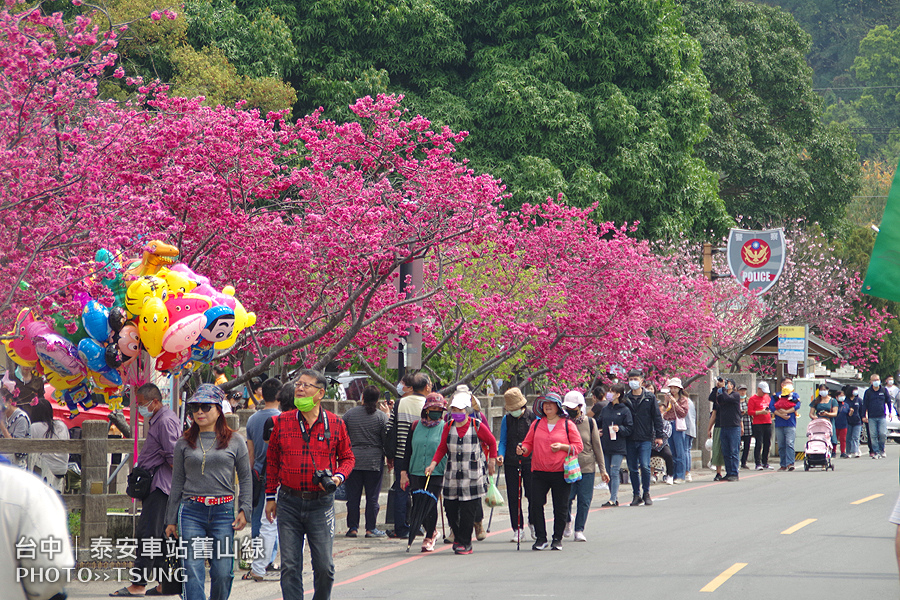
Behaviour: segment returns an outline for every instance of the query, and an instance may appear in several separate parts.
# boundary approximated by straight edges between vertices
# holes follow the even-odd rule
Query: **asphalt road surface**
[[[695,473],[695,482],[677,486],[653,485],[654,506],[599,509],[609,494],[598,490],[586,526],[587,543],[565,540],[563,551],[532,551],[530,540],[517,553],[505,508],[496,510],[489,538],[476,544],[473,555],[455,556],[448,545],[439,544],[435,554],[420,554],[418,541],[407,555],[405,541],[346,539],[343,520],[338,521],[335,554],[337,572],[333,598],[455,599],[530,598],[697,598],[758,599],[782,597],[819,599],[898,598],[900,590],[893,540],[897,528],[887,521],[898,495],[898,447],[891,443],[887,460],[837,459],[835,472],[810,471],[778,472],[742,471],[739,483],[711,482],[711,472]],[[243,571],[236,571],[232,600],[276,600],[282,597],[276,573],[265,582],[240,581]],[[120,586],[111,582],[70,585],[69,598],[103,598]],[[308,596],[312,589],[308,555],[304,579]],[[620,500],[630,500],[630,486],[622,486]]]

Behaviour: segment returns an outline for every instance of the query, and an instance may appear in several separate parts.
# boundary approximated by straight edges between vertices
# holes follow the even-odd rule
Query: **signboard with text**
[[[784,267],[786,254],[786,244],[783,229],[778,229],[759,231],[731,229],[727,245],[727,254],[728,264],[732,274],[739,283],[755,294],[761,295],[769,291],[777,281]]]

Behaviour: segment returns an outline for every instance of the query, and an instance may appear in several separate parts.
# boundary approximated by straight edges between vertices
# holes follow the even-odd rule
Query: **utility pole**
[[[726,248],[720,247],[715,247],[710,243],[704,243],[702,247],[702,265],[704,277],[711,281],[719,279],[733,277],[729,274],[724,274],[724,275],[713,272],[713,262],[712,258],[714,254],[722,253],[726,252]]]

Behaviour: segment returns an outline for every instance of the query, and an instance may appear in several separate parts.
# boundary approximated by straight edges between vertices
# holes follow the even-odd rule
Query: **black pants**
[[[506,485],[510,518],[513,530],[524,528],[526,524],[531,523],[530,518],[526,518],[523,508],[519,503],[518,475],[518,467],[515,465],[504,463],[504,473]],[[527,499],[530,507],[532,494],[532,474],[530,461],[523,463],[522,472],[523,499]]]
[[[136,576],[131,582],[136,585],[146,586],[148,582],[144,574],[151,569],[157,569],[163,567],[163,557],[148,557],[143,554],[143,544],[140,540],[152,538],[162,539],[166,528],[165,519],[165,514],[169,496],[158,488],[154,488],[150,495],[142,501],[141,513],[136,528],[136,536],[138,541],[134,566],[136,570]]]
[[[752,430],[749,433],[745,428],[744,433],[746,434],[741,436],[742,446],[741,463],[741,467],[746,466],[749,455],[750,448],[750,444],[753,437]]]
[[[476,520],[477,510],[481,503],[481,498],[476,498],[471,500],[455,500],[445,499],[445,504],[447,515],[451,529],[454,535],[454,543],[466,546],[471,545],[474,523]]]
[[[359,528],[360,518],[360,506],[363,488],[365,488],[366,501],[365,510],[365,528],[367,532],[375,529],[380,506],[378,502],[381,489],[382,471],[354,470],[350,474],[345,483],[347,496],[347,523],[348,529],[354,530]]]
[[[535,529],[535,536],[538,541],[547,541],[547,531],[544,508],[546,504],[548,491],[552,497],[554,523],[552,539],[557,540],[562,539],[568,516],[568,502],[571,484],[565,481],[563,472],[532,471],[532,497],[529,502],[531,522]]]
[[[752,424],[752,434],[755,440],[754,458],[756,466],[768,466],[772,432],[772,424]]]
[[[436,503],[434,508],[428,513],[425,516],[422,523],[427,537],[431,538],[436,531],[438,515],[438,508]],[[413,503],[417,503],[415,491],[425,489],[425,485],[427,478],[423,476],[418,476],[409,474],[410,483],[409,490],[410,490]],[[440,498],[443,487],[443,477],[432,475],[428,483],[427,491],[431,492],[436,498]]]
[[[667,476],[674,476],[674,462],[672,453],[667,441],[660,450],[651,449],[651,458],[655,456],[663,458],[665,464]]]

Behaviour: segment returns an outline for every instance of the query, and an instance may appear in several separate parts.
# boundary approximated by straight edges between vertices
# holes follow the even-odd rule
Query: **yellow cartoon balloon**
[[[255,324],[256,320],[256,313],[248,313],[241,303],[235,298],[234,317],[235,317],[233,330],[230,336],[224,340],[214,344],[214,348],[218,350],[227,349],[234,345],[240,332],[244,329]]]
[[[164,266],[155,276],[164,280],[170,293],[180,292],[185,293],[189,292],[197,287],[197,283],[188,278],[180,272],[172,271]]]
[[[145,276],[139,278],[130,284],[126,290],[125,305],[129,318],[133,318],[142,314],[145,304],[150,298],[155,297],[160,299],[164,298],[167,290],[167,286],[164,280],[154,276]]]
[[[138,331],[141,341],[151,356],[155,357],[162,353],[162,343],[164,335],[169,325],[169,315],[163,300],[154,296],[146,301],[138,321]]]

